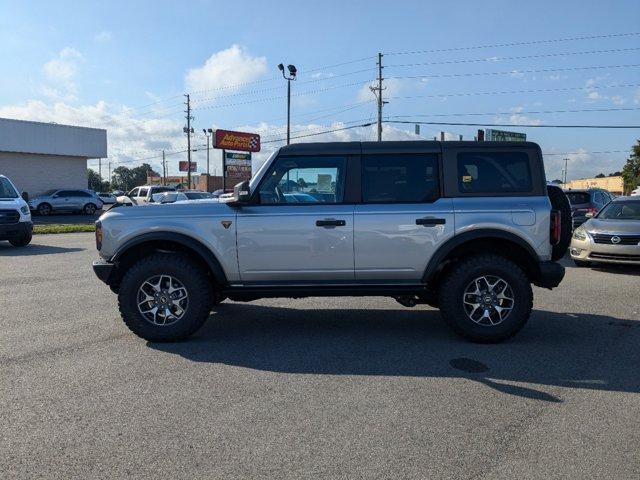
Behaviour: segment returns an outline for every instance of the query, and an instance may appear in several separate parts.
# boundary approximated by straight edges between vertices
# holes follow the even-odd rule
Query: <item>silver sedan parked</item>
[[[640,197],[618,197],[610,202],[594,216],[574,231],[570,248],[570,255],[577,266],[588,266],[593,263],[612,263],[640,265]]]

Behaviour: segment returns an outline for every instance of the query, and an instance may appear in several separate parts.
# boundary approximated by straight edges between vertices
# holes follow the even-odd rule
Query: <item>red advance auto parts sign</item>
[[[260,152],[260,136],[257,134],[243,132],[239,132],[223,130],[216,130],[215,133],[214,144],[214,148],[221,149],[252,152]]]

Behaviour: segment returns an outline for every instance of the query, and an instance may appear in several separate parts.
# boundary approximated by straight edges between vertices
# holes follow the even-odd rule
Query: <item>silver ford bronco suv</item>
[[[532,311],[532,284],[549,289],[560,285],[565,269],[555,261],[564,255],[570,239],[570,207],[561,189],[546,184],[541,150],[536,143],[403,141],[391,142],[308,143],[285,146],[273,153],[250,181],[238,184],[228,202],[209,201],[112,208],[96,222],[96,243],[101,259],[92,264],[96,275],[118,294],[119,308],[125,323],[135,334],[150,341],[178,341],[196,332],[223,300],[248,301],[268,297],[351,296],[391,296],[407,308],[423,303],[439,308],[445,321],[461,336],[476,342],[497,342],[513,336],[525,325]]]

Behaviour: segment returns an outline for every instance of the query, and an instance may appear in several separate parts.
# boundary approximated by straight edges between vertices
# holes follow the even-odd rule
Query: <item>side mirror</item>
[[[251,197],[250,187],[249,185],[249,181],[244,181],[234,186],[233,199],[233,203],[239,204],[243,204],[248,203]]]

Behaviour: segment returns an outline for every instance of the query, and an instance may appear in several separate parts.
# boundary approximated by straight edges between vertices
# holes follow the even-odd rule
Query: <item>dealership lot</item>
[[[454,336],[431,307],[406,308],[387,298],[329,298],[264,300],[246,304],[225,302],[192,340],[177,344],[148,344],[129,332],[119,318],[115,297],[93,274],[90,263],[96,256],[92,234],[35,236],[31,246],[17,250],[0,241],[0,403],[0,471],[8,478],[60,477],[215,478],[305,478],[391,478],[638,477],[640,473],[640,268],[576,269],[568,261],[566,281],[555,291],[535,289],[535,311],[528,325],[514,340],[498,345],[473,345]]]

